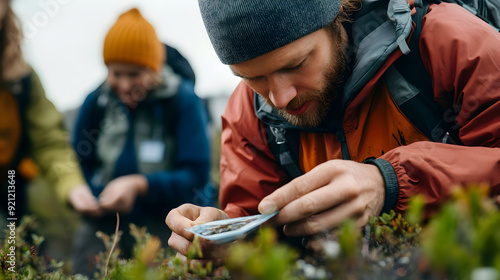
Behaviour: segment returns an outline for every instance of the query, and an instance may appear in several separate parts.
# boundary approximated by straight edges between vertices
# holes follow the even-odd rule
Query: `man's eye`
[[[303,67],[305,60],[303,61],[297,65],[293,67],[286,69],[286,70],[291,72],[299,70]]]
[[[260,81],[265,78],[263,76],[259,76],[257,77],[248,77],[242,78],[246,81],[251,82],[255,82]]]
[[[303,64],[303,62],[301,63],[296,66],[291,68],[291,70],[297,70],[301,68],[302,68]]]

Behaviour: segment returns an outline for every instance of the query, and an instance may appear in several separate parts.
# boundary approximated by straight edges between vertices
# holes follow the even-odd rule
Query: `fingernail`
[[[267,200],[265,200],[260,203],[258,208],[260,213],[265,214],[270,214],[276,211],[277,209],[277,207],[275,203],[271,201]]]

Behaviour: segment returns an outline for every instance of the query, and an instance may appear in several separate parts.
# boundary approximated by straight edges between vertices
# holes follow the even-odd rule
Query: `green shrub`
[[[438,213],[421,226],[424,206],[423,198],[417,197],[411,200],[409,210],[403,215],[393,212],[370,218],[368,225],[360,230],[353,221],[347,220],[339,228],[310,239],[320,243],[322,250],[315,252],[304,250],[300,251],[278,241],[276,232],[270,228],[261,228],[255,236],[229,245],[225,266],[216,266],[210,262],[200,262],[193,259],[202,257],[200,243],[195,239],[185,261],[176,258],[173,251],[163,249],[158,238],[149,234],[145,229],[130,225],[130,231],[136,242],[132,259],[121,259],[119,248],[113,248],[122,233],[118,232],[111,236],[98,232],[107,249],[97,256],[99,270],[95,276],[99,279],[296,279],[447,279],[471,279],[484,277],[484,272],[493,273],[493,279],[497,278],[500,267],[500,231],[496,230],[500,222],[500,213],[496,204],[487,195],[488,189],[484,186],[471,186],[467,188],[457,188],[448,202],[444,204]],[[0,279],[87,279],[80,275],[65,275],[62,268],[63,264],[37,254],[37,248],[44,242],[44,238],[36,235],[26,236],[36,224],[32,217],[25,217],[15,230],[16,274],[9,271],[10,246],[8,237],[0,243]]]

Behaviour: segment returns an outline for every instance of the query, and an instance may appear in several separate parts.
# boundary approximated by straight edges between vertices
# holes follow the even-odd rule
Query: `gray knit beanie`
[[[330,24],[336,17],[341,7],[341,0],[199,0],[199,5],[204,24],[212,44],[222,63],[231,65],[249,60],[281,47],[318,30]]]

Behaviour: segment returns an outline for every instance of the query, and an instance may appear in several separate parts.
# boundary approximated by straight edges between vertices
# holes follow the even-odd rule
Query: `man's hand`
[[[107,211],[124,213],[126,214],[131,212],[137,197],[146,195],[148,188],[148,183],[146,178],[142,175],[134,174],[136,175],[130,175],[119,177],[108,183],[108,184],[99,196],[99,202],[102,208]]]
[[[78,185],[72,189],[69,193],[68,200],[75,210],[83,215],[93,216],[96,217],[101,215],[105,212],[101,209],[97,200],[92,193],[90,189],[87,185]]]
[[[331,230],[347,218],[354,218],[360,227],[367,223],[369,216],[378,216],[383,206],[385,194],[385,187],[382,175],[377,167],[373,165],[344,160],[331,160],[316,167],[309,172],[278,189],[263,199],[259,205],[259,212],[268,214],[280,209],[278,215],[274,218],[274,222],[285,225],[284,230],[285,234],[293,236],[307,236]]]
[[[196,225],[217,220],[228,219],[229,217],[221,210],[211,207],[202,207],[191,204],[185,204],[170,211],[166,218],[166,225],[172,230],[172,234],[167,244],[179,253],[186,256],[189,248],[191,245],[194,238],[194,234],[185,230],[185,229]],[[216,259],[222,257],[220,249],[221,247],[202,239],[200,239],[202,251],[203,251],[203,258]]]

